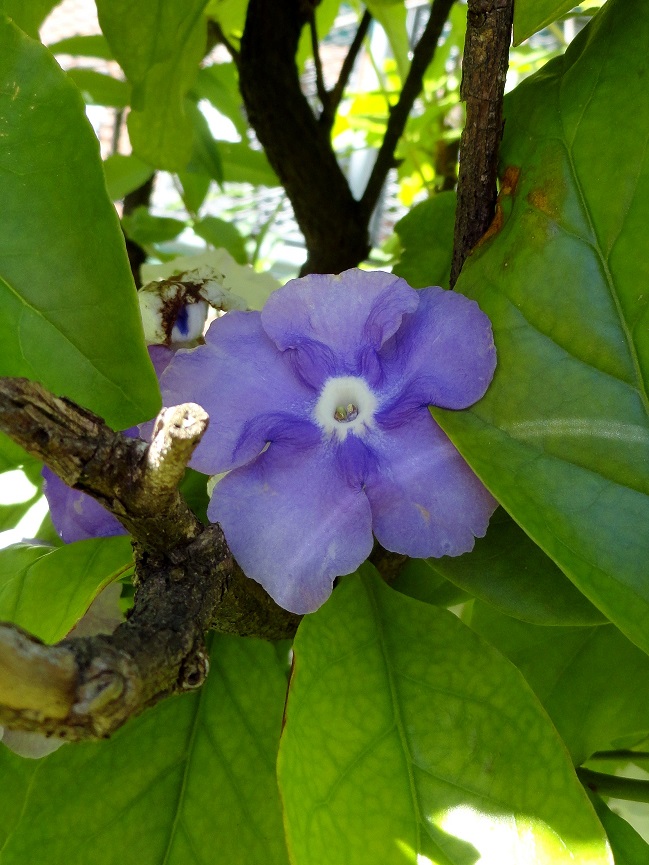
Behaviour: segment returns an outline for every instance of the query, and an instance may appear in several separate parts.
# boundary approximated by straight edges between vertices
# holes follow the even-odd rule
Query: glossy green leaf
[[[645,865],[649,860],[649,845],[628,822],[609,808],[598,796],[592,795],[591,799],[600,820],[607,834],[615,860],[615,865]]]
[[[216,248],[225,248],[239,264],[248,264],[248,258],[244,240],[234,224],[216,217],[209,216],[194,223],[193,228],[194,232]]]
[[[98,58],[108,60],[114,59],[109,46],[103,34],[91,34],[87,35],[77,35],[60,40],[47,46],[53,54],[68,54],[74,56],[80,56]]]
[[[81,68],[73,68],[67,71],[68,76],[80,90],[86,104],[123,108],[129,104],[130,94],[130,86],[124,81],[91,69]]]
[[[536,546],[503,510],[499,508],[491,519],[486,537],[476,539],[474,550],[461,556],[427,560],[430,569],[451,581],[471,595],[493,606],[502,613],[527,622],[544,625],[586,625],[601,624],[608,620],[575,587],[540,548]]]
[[[496,612],[491,608],[476,602],[471,621],[472,627],[505,654],[521,671],[545,707],[566,744],[576,765],[580,765],[595,752],[639,742],[649,734],[649,717],[647,697],[649,690],[649,658],[628,640],[612,625],[581,628],[542,627],[513,620]]]
[[[184,221],[169,217],[159,217],[151,214],[146,206],[139,206],[131,213],[122,217],[122,225],[128,237],[135,242],[145,247],[151,244],[166,242],[175,238],[185,229],[186,225]]]
[[[55,548],[24,543],[15,545],[0,551],[0,620],[13,622],[48,643],[55,643],[66,635],[84,614],[98,593],[132,562],[131,540],[126,536],[81,541]]]
[[[554,21],[577,5],[573,0],[518,0],[514,5],[514,44],[517,45]]]
[[[143,162],[133,155],[124,155],[116,153],[108,157],[103,164],[107,190],[113,201],[121,200],[124,196],[138,188],[148,180],[153,173],[152,167]]]
[[[54,392],[65,395],[100,414],[114,427],[124,428],[153,416],[159,406],[159,390],[143,339],[137,300],[118,219],[106,193],[96,137],[86,118],[82,97],[45,47],[25,36],[8,21],[0,19],[0,179],[2,190],[2,231],[0,235],[0,375],[24,376],[41,382]]]
[[[4,13],[19,27],[30,36],[35,39],[39,39],[39,29],[49,13],[61,0],[0,0],[0,16]]]
[[[649,213],[649,156],[644,145],[649,133],[649,111],[645,81],[646,47],[649,42],[649,6],[641,0],[611,0],[570,46],[564,58],[554,60],[510,94],[501,158],[509,167],[509,195],[502,196],[503,223],[498,233],[469,257],[456,288],[476,299],[493,322],[498,358],[497,373],[485,397],[469,412],[434,412],[438,420],[503,506],[595,605],[639,646],[649,651],[649,467],[649,291],[649,258],[643,254]],[[628,118],[634,117],[630,136]]]
[[[158,168],[174,171],[183,169],[192,154],[192,126],[185,109],[185,97],[193,83],[206,47],[206,27],[202,12],[208,0],[187,0],[181,3],[170,0],[140,0],[135,14],[130,0],[98,0],[97,7],[101,27],[113,53],[133,86],[132,107],[127,123],[133,151],[144,161]]]
[[[97,744],[68,745],[38,762],[25,760],[0,747],[3,807],[0,811],[0,844],[2,865],[24,865],[29,862],[42,862],[46,865],[162,865],[187,865],[191,863],[232,863],[238,865],[287,865],[275,769],[275,762],[287,681],[272,645],[258,641],[222,636],[213,638],[209,677],[200,691],[163,702],[129,724],[108,741]]]
[[[437,194],[412,208],[395,226],[395,231],[399,237],[402,248],[399,261],[393,268],[394,272],[403,278],[414,288],[421,288],[437,284],[448,289],[449,283],[455,219],[456,197],[454,192],[448,191]]]
[[[559,738],[533,694],[513,666],[449,612],[409,599],[386,586],[368,565],[357,574],[343,580],[325,606],[302,621],[294,645],[294,665],[278,762],[278,774],[293,865],[398,865],[425,861],[439,865],[467,865],[480,859],[511,865],[544,865],[613,863],[600,826],[566,756]]]

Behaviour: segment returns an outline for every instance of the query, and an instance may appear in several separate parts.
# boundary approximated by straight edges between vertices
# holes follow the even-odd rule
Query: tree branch
[[[328,129],[316,119],[301,89],[295,57],[302,28],[309,20],[309,4],[300,0],[250,0],[240,52],[240,87],[250,121],[293,206],[296,219],[305,238],[308,258],[301,272],[336,273],[359,264],[369,253],[368,223],[361,218],[358,202],[354,199],[331,146]]]
[[[436,47],[449,14],[455,0],[433,0],[430,16],[423,33],[413,53],[411,64],[398,101],[391,109],[384,137],[374,166],[361,200],[361,207],[368,220],[375,207],[389,171],[395,165],[394,153],[416,99],[422,89],[424,75],[435,54]]]
[[[466,258],[487,230],[494,217],[497,193],[498,152],[503,129],[502,104],[509,54],[513,13],[513,0],[469,0],[467,32],[464,55],[461,96],[466,102],[466,122],[460,144],[460,162],[454,244],[450,285],[454,286]]]
[[[326,95],[320,121],[329,132],[333,125],[336,113],[348,82],[356,60],[372,19],[370,12],[366,10],[361,19],[357,31],[346,55],[336,84]]]
[[[324,80],[323,71],[319,48],[319,42],[317,32],[317,27],[315,13],[314,9],[311,9],[309,20],[309,25],[316,78],[316,87],[319,98],[324,109],[328,96]]]
[[[203,633],[208,629],[272,639],[293,636],[300,618],[279,608],[258,584],[246,578],[236,566],[218,525],[202,526],[176,489],[188,458],[207,426],[207,414],[192,403],[163,411],[157,421],[151,446],[112,431],[97,416],[23,379],[0,379],[0,428],[33,455],[45,461],[65,482],[94,496],[120,519],[135,539],[135,602],[128,620],[111,635],[68,639],[49,647],[12,624],[0,624],[0,724],[15,729],[34,730],[72,740],[105,737],[143,709],[172,694],[199,687],[208,672]]]

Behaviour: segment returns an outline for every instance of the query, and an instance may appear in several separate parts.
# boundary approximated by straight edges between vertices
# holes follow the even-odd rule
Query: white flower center
[[[330,377],[323,386],[314,410],[314,420],[329,437],[335,435],[343,442],[350,431],[361,438],[374,423],[374,416],[378,403],[377,398],[362,378],[353,376]]]

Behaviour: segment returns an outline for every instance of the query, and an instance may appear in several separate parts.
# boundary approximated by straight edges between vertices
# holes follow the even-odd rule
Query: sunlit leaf
[[[0,18],[0,133],[3,141],[0,180],[2,187],[2,230],[0,238],[0,374],[29,377],[101,414],[114,427],[124,428],[153,416],[159,405],[159,393],[153,369],[145,349],[135,291],[118,219],[106,193],[97,140],[86,118],[81,95],[45,48],[22,34],[13,24]]]
[[[645,865],[649,860],[649,845],[627,821],[613,811],[598,797],[593,795],[591,798],[598,815],[606,831],[615,859],[615,865]]]
[[[81,68],[73,68],[67,71],[68,76],[80,90],[86,104],[108,106],[118,108],[123,108],[128,105],[130,97],[130,87],[126,82],[91,69]]]
[[[585,595],[642,648],[649,651],[649,531],[649,291],[649,259],[642,253],[649,216],[649,158],[644,143],[649,134],[649,111],[645,83],[646,46],[649,42],[649,6],[640,0],[611,0],[570,46],[565,57],[550,62],[540,73],[522,83],[510,96],[501,158],[510,168],[504,180],[499,231],[470,256],[456,287],[477,300],[493,322],[498,359],[495,378],[485,397],[469,412],[435,412],[435,416],[486,484],[527,533],[555,561]]]
[[[544,552],[533,543],[503,510],[499,509],[492,518],[485,537],[476,539],[474,550],[461,556],[427,560],[428,567],[474,596],[493,606],[501,612],[530,623],[546,625],[586,625],[601,624],[608,620],[575,587]]]
[[[467,865],[477,860],[532,865],[612,863],[603,832],[545,713],[516,669],[450,613],[405,597],[386,586],[368,565],[343,581],[323,608],[302,620],[294,645],[294,665],[279,756],[278,774],[293,865],[403,865],[424,861],[440,865]]]
[[[514,43],[518,44],[553,22],[577,5],[573,0],[518,0],[514,5]]]
[[[0,844],[3,865],[24,865],[28,862],[42,862],[48,865],[132,865],[185,865],[196,862],[235,863],[239,865],[288,865],[275,774],[275,761],[286,689],[284,669],[270,643],[222,636],[213,638],[209,678],[200,691],[163,702],[119,731],[111,740],[96,744],[68,745],[39,762],[25,760],[0,747],[3,805],[0,811]]]
[[[135,15],[131,0],[98,0],[97,7],[101,27],[113,53],[133,86],[131,111],[128,118],[128,129],[134,152],[144,161],[156,167],[174,171],[183,169],[190,158],[192,147],[192,126],[185,109],[185,97],[195,78],[206,47],[206,25],[202,14],[207,0],[190,0],[180,3],[169,0],[140,0]]]

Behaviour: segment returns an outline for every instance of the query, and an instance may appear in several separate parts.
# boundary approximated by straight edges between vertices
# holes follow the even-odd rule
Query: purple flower
[[[280,605],[299,614],[315,610],[329,597],[334,577],[353,572],[370,554],[374,535],[385,548],[419,558],[458,555],[472,549],[475,536],[483,536],[496,503],[431,416],[428,405],[463,410],[482,397],[492,378],[496,360],[490,321],[474,301],[437,287],[416,291],[392,274],[352,270],[336,275],[313,275],[291,281],[271,296],[262,312],[230,312],[211,325],[203,347],[177,353],[160,380],[166,405],[194,400],[209,412],[211,423],[192,460],[193,467],[208,474],[229,472],[216,486],[207,512],[211,520],[220,523],[233,553],[246,574],[261,583]]]
[[[108,511],[92,497],[80,491],[70,488],[53,472],[45,465],[42,470],[43,482],[43,492],[48,502],[52,522],[61,539],[66,543],[92,538],[105,537],[126,534],[126,530],[114,515]]]

